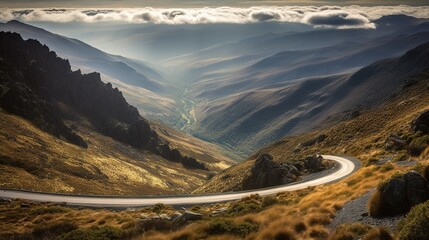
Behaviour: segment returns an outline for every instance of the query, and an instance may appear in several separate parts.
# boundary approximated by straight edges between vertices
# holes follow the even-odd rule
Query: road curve
[[[199,195],[159,196],[137,197],[86,196],[42,193],[12,190],[0,190],[0,198],[21,199],[43,202],[52,202],[65,203],[69,205],[93,207],[125,208],[130,207],[140,207],[153,205],[158,203],[162,203],[168,205],[186,205],[205,204],[228,201],[241,199],[252,194],[258,194],[262,196],[271,195],[281,192],[290,191],[294,191],[332,182],[337,181],[353,173],[359,166],[358,162],[355,159],[337,156],[327,155],[322,155],[323,158],[335,161],[340,164],[340,168],[336,171],[328,175],[315,179],[294,184],[283,185],[270,188],[247,191]]]

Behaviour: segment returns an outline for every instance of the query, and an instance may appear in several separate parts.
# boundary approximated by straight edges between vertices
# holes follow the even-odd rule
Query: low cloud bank
[[[59,22],[86,22],[90,23],[99,22],[116,21],[134,23],[177,24],[199,24],[222,23],[232,23],[239,24],[265,22],[270,21],[303,23],[318,27],[347,28],[374,28],[375,26],[371,21],[387,15],[393,15],[402,14],[419,18],[429,18],[429,7],[425,6],[417,7],[402,5],[396,6],[376,6],[372,7],[350,6],[324,6],[320,7],[312,6],[295,6],[279,7],[265,6],[245,8],[222,7],[216,8],[189,8],[169,9],[155,8],[101,9],[12,9],[5,8],[0,9],[0,21],[18,20],[27,22],[36,21]]]

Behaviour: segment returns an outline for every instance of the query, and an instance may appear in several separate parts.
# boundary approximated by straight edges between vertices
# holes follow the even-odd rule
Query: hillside
[[[353,239],[357,238],[362,239],[378,239],[383,236],[387,239],[392,239],[386,229],[381,233],[380,224],[384,224],[388,219],[373,219],[377,225],[371,225],[361,221],[368,218],[365,206],[360,206],[359,213],[355,223],[342,225],[335,229],[330,226],[339,211],[351,211],[348,202],[361,201],[361,196],[366,195],[391,176],[407,172],[411,169],[418,170],[429,163],[429,142],[426,142],[425,149],[421,154],[410,156],[407,151],[386,148],[387,139],[394,133],[404,139],[418,140],[410,124],[421,112],[429,109],[429,71],[424,71],[414,76],[412,82],[400,89],[394,97],[377,106],[366,110],[331,127],[321,130],[286,138],[261,150],[250,159],[268,152],[278,161],[296,158],[315,153],[341,154],[355,156],[361,160],[363,165],[355,174],[338,182],[297,191],[281,193],[275,196],[262,197],[255,195],[237,201],[213,204],[205,206],[194,206],[187,208],[203,215],[202,219],[183,223],[160,219],[160,215],[172,218],[178,214],[177,209],[161,205],[138,209],[115,210],[79,208],[60,206],[54,204],[38,203],[17,200],[9,202],[5,201],[0,206],[0,214],[5,220],[0,225],[5,237],[53,236],[52,234],[66,234],[72,231],[68,236],[95,236],[113,234],[123,239],[262,239],[318,239],[322,240]],[[240,179],[227,176],[245,170],[244,166],[253,160],[249,160],[235,168],[236,172],[228,170],[221,174],[224,180],[218,183],[218,189]],[[312,141],[322,134],[328,136],[321,142]],[[426,218],[422,218],[423,226],[427,226]],[[426,234],[426,231],[419,229],[415,232]]]
[[[129,102],[140,110],[140,113],[155,118],[160,118],[171,115],[174,107],[174,102],[167,94],[175,91],[174,87],[168,84],[164,78],[154,69],[141,61],[126,58],[121,56],[109,54],[91,46],[79,40],[62,36],[28,24],[13,20],[6,23],[0,23],[0,31],[7,31],[19,33],[25,39],[35,39],[44,44],[57,53],[60,57],[68,59],[74,70],[79,69],[84,73],[97,72],[101,73],[101,79],[105,82],[110,82],[116,87],[120,88]]]
[[[206,100],[201,100],[195,108],[196,116],[196,123],[192,129],[194,134],[209,140],[233,146],[246,152],[251,152],[269,143],[287,135],[301,133],[311,130],[321,124],[328,116],[361,107],[365,107],[366,104],[360,92],[372,88],[366,85],[343,98],[342,94],[347,91],[347,86],[351,85],[352,79],[361,77],[353,75],[358,69],[382,58],[400,56],[408,50],[417,46],[427,41],[428,33],[424,32],[407,36],[394,37],[389,35],[365,43],[354,45],[347,44],[320,49],[297,52],[284,52],[265,59],[235,74],[238,77],[202,82],[199,86],[195,85],[196,89],[207,89],[198,96],[207,96]],[[392,67],[393,71],[384,70],[393,76],[410,73]],[[391,83],[389,89],[382,90],[392,92],[397,88],[396,83]],[[420,62],[416,62],[416,69],[426,62],[423,58]]]
[[[200,188],[195,192],[209,192],[228,191],[238,188],[259,154],[270,153],[276,161],[290,161],[313,154],[324,154],[335,153],[356,156],[365,161],[375,154],[382,154],[385,140],[393,133],[405,133],[410,132],[409,125],[413,117],[427,107],[427,85],[429,70],[429,43],[425,43],[409,51],[399,58],[384,60],[374,63],[362,69],[334,88],[324,106],[317,110],[332,115],[324,121],[320,121],[319,130],[315,130],[285,138],[280,141],[267,146],[257,152],[246,161],[227,169],[216,176],[207,184]],[[327,136],[320,144],[313,140],[320,135]],[[338,112],[332,111],[332,109],[342,109]],[[323,130],[320,126],[330,126]],[[314,121],[314,119],[308,118],[309,122]]]
[[[34,40],[24,41],[18,34],[0,32],[1,82],[0,103],[4,125],[2,129],[3,140],[2,149],[2,165],[8,174],[2,175],[4,186],[18,188],[54,191],[51,186],[57,184],[66,186],[57,191],[65,192],[111,194],[119,190],[110,186],[122,184],[129,185],[118,192],[127,194],[165,192],[185,192],[203,183],[207,177],[207,169],[217,171],[230,165],[232,161],[227,161],[225,157],[205,157],[206,165],[170,146],[169,142],[157,134],[148,121],[139,115],[137,109],[127,103],[120,91],[109,83],[103,84],[98,73],[81,74],[79,70],[72,71],[68,61],[59,58],[45,46]],[[197,156],[203,155],[201,148],[195,151],[190,147],[186,154]],[[192,176],[195,180],[189,185],[181,181]],[[91,186],[83,184],[88,177],[96,182]],[[12,176],[18,174],[25,176],[16,183]],[[52,184],[34,184],[36,178]],[[35,157],[32,151],[22,151],[18,149],[37,149]],[[69,177],[61,176],[58,171],[64,173]],[[129,183],[123,183],[132,177]],[[215,150],[208,150],[206,155]],[[112,171],[114,165],[118,170]]]

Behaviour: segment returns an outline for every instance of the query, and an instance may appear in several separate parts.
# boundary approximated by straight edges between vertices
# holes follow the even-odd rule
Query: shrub
[[[59,213],[63,213],[67,212],[67,209],[63,207],[57,206],[50,206],[46,207],[43,207],[37,208],[33,210],[32,209],[32,214],[35,215],[52,214]]]
[[[380,217],[384,215],[385,215],[385,211],[384,204],[382,201],[381,195],[378,189],[371,195],[371,196],[367,204],[369,214],[373,217]]]
[[[390,163],[386,164],[380,167],[380,171],[382,172],[386,172],[390,171],[394,169],[394,165]]]
[[[361,237],[367,233],[371,228],[369,225],[358,223],[353,223],[351,224],[344,224],[337,227],[334,231],[329,237],[329,240],[352,240],[357,239]]]
[[[172,222],[168,220],[158,219],[151,219],[153,220],[149,220],[141,221],[136,224],[136,228],[140,230],[140,232],[145,232],[153,230],[158,231],[168,231],[173,230],[177,228],[175,224]]]
[[[301,222],[297,222],[294,226],[294,231],[298,233],[300,233],[304,232],[307,228],[306,224],[304,222],[300,221]]]
[[[397,230],[399,239],[407,239],[420,240],[427,239],[429,230],[429,200],[427,202],[417,205],[411,209],[411,210],[402,221],[398,225]]]
[[[293,240],[297,239],[294,233],[290,229],[284,228],[280,228],[275,229],[270,229],[269,231],[265,231],[265,233],[261,235],[258,239],[263,240],[268,240],[266,239],[275,240]]]
[[[380,228],[374,228],[369,231],[362,239],[363,240],[392,240],[394,239],[387,228],[382,227]]]
[[[404,161],[409,159],[408,153],[405,151],[399,151],[392,160],[393,161],[395,162],[400,161]]]
[[[105,226],[107,227],[97,228],[81,229],[77,229],[68,233],[63,236],[62,240],[111,240],[122,239],[121,234],[122,236],[122,232],[118,229]]]
[[[32,235],[37,238],[42,239],[49,239],[55,237],[60,236],[67,233],[77,229],[78,227],[76,224],[68,222],[59,222],[61,223],[57,223],[50,225],[40,225],[35,227],[32,231]]]
[[[159,213],[167,207],[165,205],[161,203],[159,203],[155,204],[152,208],[152,211],[158,213]]]
[[[234,221],[227,219],[217,218],[219,219],[215,219],[208,223],[206,230],[207,233],[215,235],[227,234],[231,234],[238,235],[242,237],[246,236],[247,235],[252,232],[256,231],[260,228],[257,224],[248,222],[235,223]]]
[[[261,209],[262,208],[261,205],[258,204],[252,201],[249,202],[247,201],[243,202],[239,202],[234,204],[229,207],[228,212],[229,213],[239,214],[253,212]]]
[[[270,206],[271,206],[278,203],[278,201],[276,197],[274,196],[266,196],[268,197],[264,197],[262,201],[262,207],[265,207],[263,208]]]

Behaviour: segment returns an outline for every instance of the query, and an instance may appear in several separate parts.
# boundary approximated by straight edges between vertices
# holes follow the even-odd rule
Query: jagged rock
[[[387,211],[389,213],[393,215],[399,214],[405,212],[408,207],[406,192],[407,192],[406,187],[406,183],[403,179],[399,178],[393,178],[390,180],[380,188],[381,200],[382,198],[385,205],[384,207]]]
[[[170,219],[172,221],[176,221],[183,215],[181,213],[176,211],[176,212],[173,213]]]
[[[407,145],[406,141],[401,138],[401,137],[394,133],[391,133],[388,137],[385,142],[385,149],[390,151],[391,150],[401,150],[406,148],[407,146]]]
[[[159,136],[152,128],[149,122],[141,116],[136,108],[128,104],[122,94],[117,88],[113,88],[111,83],[102,83],[99,73],[83,74],[79,71],[72,71],[69,61],[60,58],[46,46],[42,45],[36,40],[31,40],[24,41],[19,34],[0,32],[0,72],[4,73],[0,79],[0,107],[7,111],[27,119],[44,131],[81,147],[88,147],[87,142],[74,131],[79,127],[69,127],[65,124],[65,120],[78,120],[77,115],[82,116],[89,121],[95,130],[118,141],[153,152],[171,161],[180,162],[186,167],[191,168],[207,169],[205,165],[193,158],[181,155],[177,149],[172,149],[167,141]]]
[[[159,215],[160,219],[166,220],[170,220],[170,217],[166,214],[161,214]]]
[[[30,204],[26,203],[21,203],[20,206],[20,208],[30,208]]]
[[[224,207],[217,209],[212,211],[211,214],[213,216],[215,216],[223,214],[227,212],[228,210],[228,208]]]
[[[308,172],[315,172],[320,171],[323,167],[323,157],[319,155],[315,155],[311,156],[307,156],[304,160],[304,165]]]
[[[412,171],[410,172],[409,172],[404,175],[404,179],[406,183],[407,192],[406,193],[407,200],[410,207],[421,203],[426,201],[429,197],[429,190],[427,186],[427,182],[423,176],[413,171]]]
[[[183,222],[194,221],[202,219],[203,215],[198,213],[192,212],[193,211],[186,210],[182,215],[174,220],[174,221],[179,222]]]
[[[411,126],[412,130],[415,132],[420,131],[425,134],[429,134],[429,110],[427,110],[423,112],[412,121]]]
[[[291,174],[291,170],[287,167],[274,161],[271,155],[267,154],[263,154],[259,156],[251,170],[251,174],[244,179],[243,184],[243,189],[246,190],[253,189],[262,188],[285,184],[290,183],[296,180],[296,175]]]

